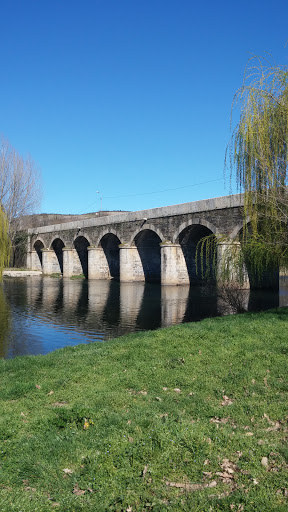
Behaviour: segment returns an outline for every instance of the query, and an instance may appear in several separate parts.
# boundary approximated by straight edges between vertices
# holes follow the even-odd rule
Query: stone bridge
[[[140,211],[112,215],[105,217],[98,217],[29,229],[27,264],[28,269],[42,270],[45,275],[60,273],[65,277],[82,274],[89,279],[117,279],[123,282],[143,281],[160,282],[165,285],[194,284],[201,282],[201,271],[197,270],[196,249],[198,241],[205,236],[213,234],[222,234],[233,239],[237,236],[243,225],[242,210],[242,200],[240,194]]]

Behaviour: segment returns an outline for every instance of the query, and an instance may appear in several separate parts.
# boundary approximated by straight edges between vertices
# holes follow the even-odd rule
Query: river
[[[8,359],[27,354],[44,354],[65,346],[83,343],[100,342],[130,332],[155,329],[183,322],[197,321],[203,318],[230,313],[230,308],[217,293],[215,289],[207,287],[163,286],[157,284],[139,283],[121,283],[114,281],[92,281],[73,279],[60,279],[49,277],[32,277],[21,278],[4,278],[0,291],[0,358]],[[280,286],[280,292],[263,291],[243,292],[243,301],[248,310],[258,310],[288,305],[288,293],[287,286]]]

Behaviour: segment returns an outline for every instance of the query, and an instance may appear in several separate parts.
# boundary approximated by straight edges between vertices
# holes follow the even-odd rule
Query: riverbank
[[[66,348],[44,356],[26,357],[0,361],[1,405],[0,428],[1,451],[0,458],[0,511],[31,512],[57,510],[62,512],[83,511],[215,511],[287,511],[287,385],[286,381],[288,308],[269,312],[216,318],[155,331],[131,334],[108,342]]]
[[[21,277],[40,276],[43,274],[42,271],[31,270],[21,269],[16,269],[10,268],[12,269],[4,269],[2,274],[4,278],[5,277]]]

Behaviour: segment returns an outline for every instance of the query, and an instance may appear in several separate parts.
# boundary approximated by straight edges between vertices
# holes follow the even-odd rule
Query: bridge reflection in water
[[[93,281],[77,279],[60,279],[49,277],[30,277],[21,279],[10,279],[4,280],[5,301],[0,303],[0,316],[11,317],[11,322],[2,322],[0,326],[0,357],[9,358],[25,354],[44,354],[61,347],[94,341],[101,341],[133,331],[150,330],[183,322],[197,321],[203,318],[227,313],[227,305],[223,304],[223,298],[218,297],[215,289],[206,287],[174,286],[162,286],[158,284],[118,282],[105,280]],[[287,286],[280,289],[280,293],[259,291],[259,293],[247,290],[243,291],[243,298],[247,309],[263,309],[287,304],[288,290]]]

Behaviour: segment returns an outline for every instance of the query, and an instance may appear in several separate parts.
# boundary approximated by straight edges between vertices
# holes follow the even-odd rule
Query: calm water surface
[[[214,290],[207,288],[183,286],[165,286],[145,283],[120,283],[112,281],[93,281],[62,279],[55,279],[48,277],[36,277],[32,277],[4,279],[0,292],[0,358],[12,358],[18,355],[33,354],[44,354],[59,348],[80,343],[101,342],[131,331],[150,330],[183,322],[197,321],[208,316],[214,316],[225,313],[225,306]],[[245,305],[250,310],[264,309],[288,304],[288,295],[287,286],[282,286],[279,294],[265,291],[245,293]]]

